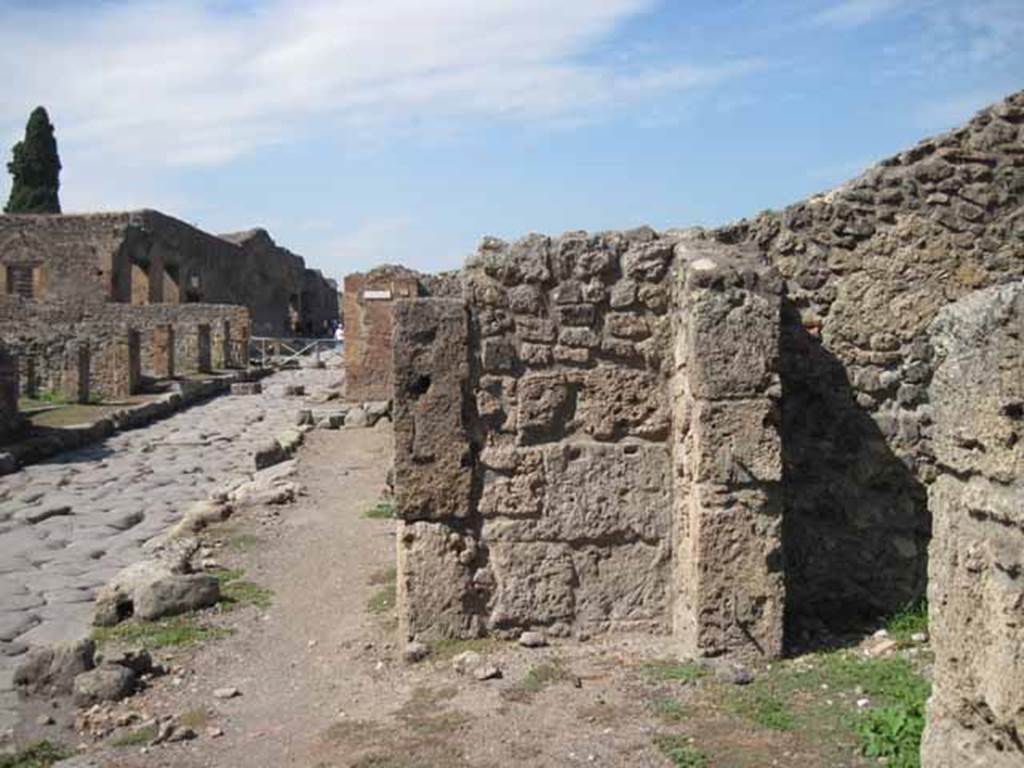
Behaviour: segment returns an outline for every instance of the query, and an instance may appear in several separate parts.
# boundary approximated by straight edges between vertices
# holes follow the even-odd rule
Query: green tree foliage
[[[7,167],[13,178],[13,182],[9,199],[5,209],[5,213],[31,213],[60,214],[60,205],[58,196],[60,164],[53,126],[44,107],[37,107],[32,113],[28,121],[24,140],[13,146],[13,158]]]

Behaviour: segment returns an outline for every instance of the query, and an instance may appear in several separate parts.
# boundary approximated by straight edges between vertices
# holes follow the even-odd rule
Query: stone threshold
[[[115,411],[91,423],[55,428],[35,428],[35,432],[5,446],[0,453],[0,476],[15,473],[23,467],[42,462],[66,451],[74,450],[103,440],[119,432],[140,428],[168,417],[199,403],[230,392],[232,384],[260,380],[274,372],[271,368],[255,367],[201,380],[183,380],[176,382],[179,391],[169,392],[154,400]]]

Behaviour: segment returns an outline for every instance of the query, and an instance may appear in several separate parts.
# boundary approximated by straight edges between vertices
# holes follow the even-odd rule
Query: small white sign
[[[392,290],[365,290],[363,294],[363,300],[392,300]]]

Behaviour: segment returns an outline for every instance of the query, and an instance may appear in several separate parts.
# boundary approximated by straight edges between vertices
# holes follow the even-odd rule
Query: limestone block
[[[395,388],[393,402],[395,445],[395,489],[398,514],[407,520],[426,519],[437,520],[468,515],[473,462],[469,435],[463,420],[469,377],[467,311],[462,301],[446,299],[418,299],[396,303],[395,312],[394,349]]]
[[[694,656],[779,657],[783,648],[783,617],[785,598],[781,532],[781,505],[776,496],[758,489],[731,490],[720,486],[698,485],[684,501],[685,530],[678,554],[677,572],[681,591],[677,608],[675,631],[682,641],[684,652]]]
[[[566,425],[575,412],[576,402],[576,390],[562,373],[529,373],[520,380],[518,391],[518,427],[520,443],[529,444],[557,440],[564,436]]]
[[[561,330],[559,334],[559,344],[570,347],[587,348],[594,348],[600,345],[600,338],[596,332],[590,328],[576,327],[566,327]]]
[[[441,523],[422,522],[399,522],[397,536],[397,601],[401,636],[425,641],[449,638],[470,638],[478,636],[481,630],[481,616],[473,610],[475,590],[473,583],[470,557],[475,551],[475,542]]]
[[[539,449],[490,449],[481,458],[481,464],[486,467],[478,507],[479,513],[484,517],[539,517],[543,509],[544,495],[546,487],[543,454]]]
[[[496,471],[485,476],[480,512],[486,500],[488,516],[509,518],[485,522],[484,530],[487,541],[543,541],[577,543],[599,541],[626,543],[641,540],[653,544],[671,537],[671,484],[669,455],[664,445],[564,443],[529,452],[516,452],[516,466],[499,477]],[[543,454],[543,468],[537,465],[538,454]]]
[[[695,397],[713,399],[758,395],[768,389],[777,381],[780,319],[780,306],[778,296],[762,296],[748,291],[700,289],[689,294],[686,299],[689,322],[679,341],[684,344],[692,391]]]
[[[641,340],[648,337],[651,333],[649,323],[645,317],[632,313],[612,312],[605,315],[605,330],[611,335],[619,338]]]
[[[508,291],[509,308],[517,314],[534,315],[539,314],[543,307],[543,293],[536,285],[520,285]]]
[[[553,357],[555,362],[570,365],[585,365],[590,362],[591,354],[591,350],[587,348],[579,348],[560,345],[553,348]]]
[[[765,398],[747,400],[699,401],[693,406],[691,430],[692,440],[688,442],[690,467],[694,481],[725,485],[773,482],[782,480],[782,448],[778,430],[780,416],[777,404]]]
[[[519,318],[516,322],[516,330],[520,340],[539,343],[554,343],[557,333],[555,325],[550,319],[542,318]]]
[[[490,567],[493,573],[496,587],[490,607],[489,627],[499,630],[551,625],[557,622],[572,624],[576,609],[574,589],[576,578],[571,549],[568,545],[557,543],[494,542],[490,547]]]
[[[664,277],[673,258],[674,241],[665,239],[646,243],[636,243],[630,246],[629,250],[622,256],[622,271],[627,278],[649,282],[658,282]]]
[[[492,372],[509,371],[514,368],[517,360],[515,345],[510,339],[502,337],[484,339],[481,348],[481,362],[484,370]]]
[[[520,346],[519,353],[519,357],[526,366],[542,367],[549,366],[553,359],[552,350],[549,346],[527,342],[523,342]]]
[[[581,431],[599,440],[616,440],[625,437],[639,437],[647,439],[662,439],[667,436],[670,421],[667,402],[666,383],[656,373],[619,367],[599,367],[582,374],[576,415]]]
[[[623,309],[629,307],[635,303],[637,294],[637,286],[634,280],[628,279],[624,279],[615,283],[611,288],[609,300],[610,306],[614,309]]]
[[[671,547],[667,539],[657,543],[639,541],[622,545],[589,545],[574,549],[572,554],[578,585],[575,591],[575,624],[593,632],[611,629],[651,630],[660,631],[667,628],[669,621],[669,591]]]
[[[596,310],[593,304],[582,303],[578,304],[568,304],[557,307],[557,316],[559,324],[563,326],[581,326],[588,327],[594,324],[596,317]]]

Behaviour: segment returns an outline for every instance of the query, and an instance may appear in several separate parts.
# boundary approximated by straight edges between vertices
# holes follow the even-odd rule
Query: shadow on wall
[[[858,405],[844,365],[801,325],[798,309],[790,302],[784,302],[782,313],[781,354],[783,397],[782,447],[785,510],[783,532],[786,559],[788,644],[805,641],[825,628],[835,631],[850,629],[887,614],[921,598],[925,593],[931,522],[925,487],[888,445],[873,417]]]

